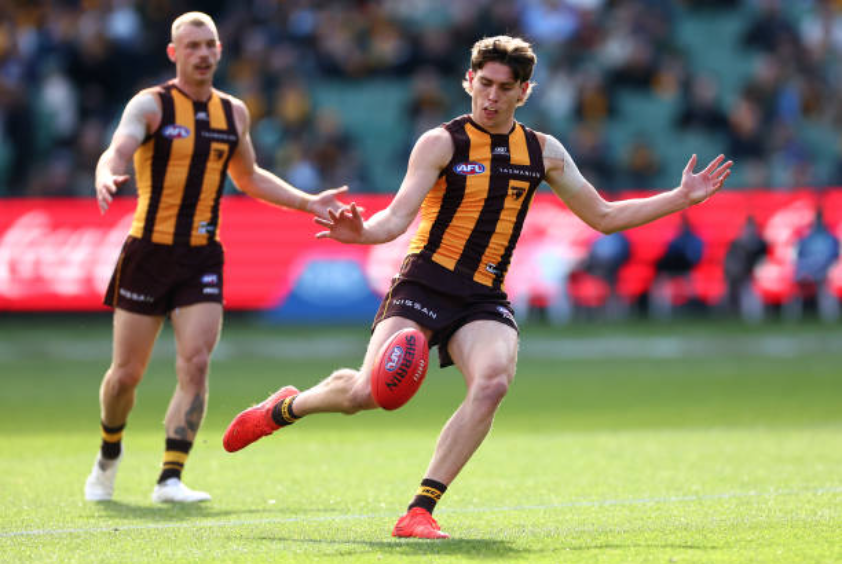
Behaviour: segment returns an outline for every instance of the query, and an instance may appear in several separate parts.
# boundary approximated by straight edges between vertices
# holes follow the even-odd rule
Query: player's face
[[[211,82],[221,55],[221,46],[213,30],[205,26],[184,25],[179,31],[174,41],[174,59],[178,73],[190,82],[199,83]]]
[[[488,62],[471,77],[472,117],[479,125],[493,133],[507,133],[511,126],[515,110],[526,91],[528,83],[515,80],[511,69],[506,65],[496,62]]]

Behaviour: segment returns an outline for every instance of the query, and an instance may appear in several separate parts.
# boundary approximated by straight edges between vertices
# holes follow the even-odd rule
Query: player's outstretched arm
[[[100,212],[104,214],[109,207],[119,187],[129,180],[128,167],[134,153],[143,141],[148,131],[155,130],[160,120],[160,109],[156,97],[148,91],[141,91],[128,102],[108,147],[99,158],[95,173],[95,191]]]
[[[344,243],[361,244],[377,244],[393,240],[405,232],[414,220],[425,197],[435,184],[441,172],[450,160],[453,150],[453,145],[449,134],[443,128],[436,128],[425,133],[418,140],[410,156],[407,172],[397,193],[387,208],[379,211],[367,220],[363,220],[356,205],[352,204],[337,213],[330,212],[327,218],[315,218],[316,223],[327,229],[316,234],[316,238],[331,238]]]
[[[318,217],[328,218],[328,210],[339,210],[345,204],[338,198],[348,191],[347,186],[331,189],[312,195],[298,189],[279,177],[257,165],[254,148],[249,133],[250,122],[249,113],[244,103],[232,98],[235,116],[240,134],[240,141],[234,154],[229,162],[228,173],[238,189],[252,197],[272,204],[313,214]]]
[[[637,198],[610,202],[601,197],[592,184],[582,177],[573,161],[560,142],[550,136],[546,136],[544,155],[548,182],[553,190],[575,214],[593,228],[603,233],[611,233],[645,224],[667,215],[683,210],[690,206],[703,202],[721,189],[725,181],[730,176],[733,163],[720,154],[698,173],[694,172],[697,161],[696,154],[690,158],[683,172],[680,185],[675,189],[646,198]]]

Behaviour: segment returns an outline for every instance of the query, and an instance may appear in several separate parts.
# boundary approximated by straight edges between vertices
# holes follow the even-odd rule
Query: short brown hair
[[[474,44],[471,51],[471,71],[475,72],[483,68],[487,62],[498,62],[509,67],[516,81],[521,82],[527,82],[531,79],[535,65],[537,61],[537,57],[529,43],[520,38],[502,35],[480,39]],[[529,87],[521,103],[525,101],[531,92],[533,84],[530,83]],[[462,84],[468,91],[470,86],[467,79]]]

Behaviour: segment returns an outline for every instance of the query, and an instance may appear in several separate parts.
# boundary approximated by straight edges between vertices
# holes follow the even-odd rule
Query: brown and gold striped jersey
[[[130,232],[132,236],[161,244],[201,246],[218,239],[219,209],[227,167],[239,139],[234,119],[232,103],[228,95],[214,89],[208,101],[195,101],[169,81],[155,88],[162,107],[162,118],[159,128],[145,139],[134,155],[134,165],[138,192],[138,202]]]
[[[509,134],[490,134],[466,115],[443,125],[453,138],[454,150],[452,158],[421,206],[421,224],[410,245],[409,254],[418,254],[454,272],[494,289],[501,289],[532,198],[545,175],[541,145],[534,131],[516,122]]]

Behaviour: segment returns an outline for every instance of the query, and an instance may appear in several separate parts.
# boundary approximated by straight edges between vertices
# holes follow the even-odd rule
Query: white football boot
[[[117,471],[124,454],[122,453],[115,459],[106,459],[102,457],[101,453],[98,454],[91,472],[86,481],[85,486],[85,499],[89,501],[107,501],[112,499]]]
[[[152,494],[152,501],[156,503],[193,503],[211,500],[211,496],[207,492],[196,491],[192,490],[183,484],[179,478],[172,477],[156,485]]]

